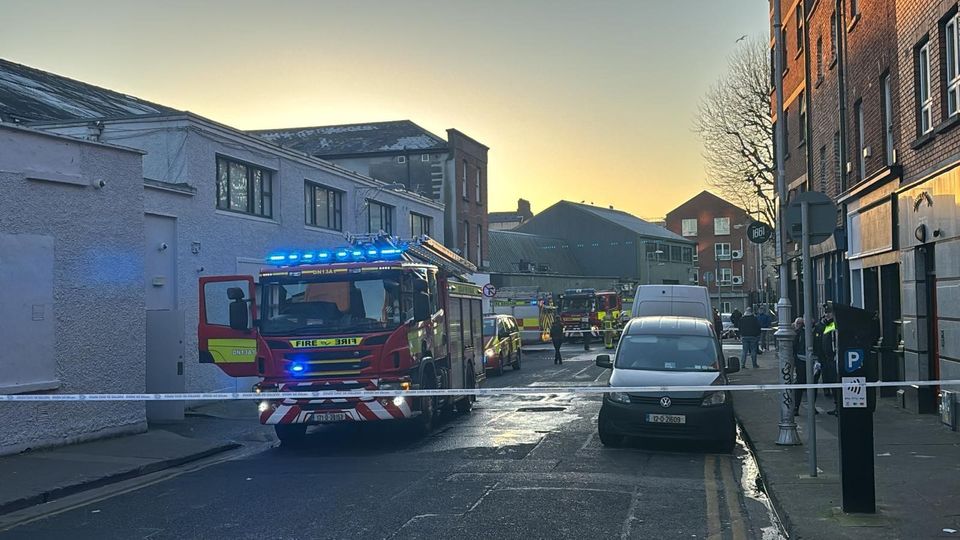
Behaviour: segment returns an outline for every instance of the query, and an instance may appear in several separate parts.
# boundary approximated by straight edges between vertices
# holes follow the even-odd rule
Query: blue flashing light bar
[[[330,251],[301,251],[279,252],[268,255],[266,262],[273,265],[282,266],[288,266],[302,264],[310,264],[334,262],[356,262],[386,260],[396,260],[406,251],[406,246],[396,247],[381,247],[369,245],[358,247],[345,247]]]
[[[295,375],[300,375],[306,372],[307,365],[301,362],[295,362],[290,365],[289,371]]]

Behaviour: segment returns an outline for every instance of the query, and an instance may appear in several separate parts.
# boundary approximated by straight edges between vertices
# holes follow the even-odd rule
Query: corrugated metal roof
[[[694,243],[687,239],[661,226],[646,221],[633,215],[623,211],[567,201],[562,201],[558,204],[567,204],[590,213],[643,236],[658,238],[662,238],[687,243]]]
[[[263,130],[255,130],[247,132],[278,145],[295,149],[316,156],[325,156],[403,151],[444,151],[447,147],[446,140],[433,134],[409,120],[394,121],[328,126]]]
[[[7,121],[19,121],[23,122],[71,120],[176,113],[181,111],[106,89],[5,60],[0,58],[0,119]]]
[[[519,232],[490,230],[489,235],[489,245],[490,271],[500,273],[516,273],[521,271],[520,263],[529,263],[533,265],[533,273],[549,273],[573,275],[581,275],[583,271],[570,250],[562,247],[567,244],[564,240]],[[546,271],[540,271],[540,265],[546,265]]]

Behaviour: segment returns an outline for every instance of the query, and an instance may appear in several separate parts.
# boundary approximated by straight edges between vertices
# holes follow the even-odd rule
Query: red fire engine
[[[565,334],[570,337],[579,338],[589,333],[593,337],[602,337],[604,320],[608,318],[612,321],[613,329],[618,333],[622,326],[621,314],[622,310],[622,301],[619,293],[610,291],[597,291],[589,287],[588,289],[567,289],[561,297],[560,302],[560,315]]]
[[[251,276],[216,276],[200,278],[200,320],[198,328],[200,362],[212,363],[233,377],[261,377],[254,391],[398,390],[413,389],[477,388],[485,377],[483,364],[481,289],[460,278],[477,268],[430,238],[422,237],[404,245],[386,236],[352,237],[350,246],[328,251],[295,251],[271,254],[257,284]],[[438,410],[450,407],[462,412],[471,410],[474,396],[398,398],[288,399],[264,400],[259,405],[261,423],[274,425],[280,441],[297,441],[305,435],[308,424],[409,419],[421,433],[430,430]]]

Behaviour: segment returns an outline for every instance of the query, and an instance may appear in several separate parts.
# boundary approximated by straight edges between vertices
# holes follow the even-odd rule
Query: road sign
[[[747,231],[749,240],[754,243],[761,244],[767,242],[772,235],[772,228],[765,223],[758,221],[753,221],[748,227]]]
[[[821,244],[833,235],[836,229],[837,219],[837,206],[830,197],[823,193],[815,191],[807,191],[795,195],[791,200],[785,213],[786,229],[789,236],[795,241],[799,242],[802,238],[803,231],[801,209],[804,202],[808,204],[809,220],[809,231],[806,231],[809,236],[809,241],[811,245]]]
[[[861,369],[863,365],[864,351],[861,349],[850,349],[846,351],[845,357],[846,371],[849,372],[854,372]]]
[[[865,377],[842,377],[842,408],[867,408],[867,390],[865,386]]]
[[[496,296],[497,291],[496,287],[489,283],[483,286],[482,291],[483,295],[488,298]]]

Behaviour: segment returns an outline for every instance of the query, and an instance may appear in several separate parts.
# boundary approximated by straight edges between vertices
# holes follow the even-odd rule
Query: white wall
[[[0,393],[47,390],[58,393],[143,392],[145,368],[145,324],[143,270],[143,199],[141,155],[131,151],[0,125],[0,237],[0,245],[10,249],[0,249],[0,291],[19,289],[28,294],[5,295],[0,300],[0,377]],[[0,454],[16,452],[23,449],[145,429],[145,407],[141,402],[89,403],[16,403],[0,403]],[[21,364],[25,356],[36,364],[27,369]],[[102,189],[92,185],[102,180],[106,183]],[[35,267],[32,276],[23,270]]]
[[[185,313],[185,371],[187,392],[249,390],[253,380],[227,378],[216,366],[198,363],[196,327],[198,323],[198,277],[202,275],[220,275],[250,272],[269,252],[280,249],[311,248],[329,248],[344,244],[345,232],[366,232],[367,216],[364,201],[369,198],[394,206],[394,235],[409,236],[409,211],[433,217],[435,230],[442,231],[443,209],[437,204],[401,193],[372,188],[370,183],[361,183],[354,174],[320,164],[313,158],[297,159],[289,153],[245,134],[236,134],[188,118],[155,120],[146,119],[124,122],[107,122],[101,138],[145,150],[144,167],[152,179],[175,184],[189,184],[195,192],[187,193],[148,187],[144,191],[144,211],[176,217],[178,238],[177,295],[179,306]],[[216,210],[216,155],[221,155],[258,165],[273,171],[273,220]],[[304,205],[304,180],[308,180],[344,191],[343,219],[344,233],[305,226]],[[87,133],[83,125],[48,128],[79,137]],[[192,244],[200,243],[199,253],[192,253]]]

